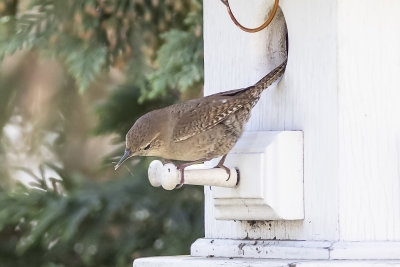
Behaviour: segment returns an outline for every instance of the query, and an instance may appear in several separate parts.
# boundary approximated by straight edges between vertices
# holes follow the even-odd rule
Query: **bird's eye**
[[[148,150],[150,148],[150,144],[148,144],[144,149],[144,150]]]

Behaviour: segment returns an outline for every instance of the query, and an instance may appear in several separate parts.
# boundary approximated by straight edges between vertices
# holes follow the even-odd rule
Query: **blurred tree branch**
[[[143,113],[171,104],[179,99],[201,94],[203,76],[202,9],[200,0],[89,0],[85,1],[71,0],[0,0],[0,58],[3,63],[0,73],[0,189],[0,259],[2,266],[129,266],[133,258],[150,255],[165,255],[187,253],[191,242],[202,233],[202,188],[188,187],[174,193],[152,188],[147,182],[146,168],[149,160],[134,160],[117,174],[110,168],[114,150],[101,168],[93,166],[93,157],[102,157],[105,152],[98,147],[105,146],[92,135],[118,134],[119,143],[130,125]],[[29,187],[18,182],[12,189],[4,183],[11,165],[16,166],[24,167],[13,170],[14,179],[27,174],[33,179]],[[43,163],[37,169],[23,161],[11,162],[7,159],[20,150]],[[20,137],[14,138],[5,133],[6,127],[19,130]],[[122,78],[115,79],[112,74],[118,73]]]

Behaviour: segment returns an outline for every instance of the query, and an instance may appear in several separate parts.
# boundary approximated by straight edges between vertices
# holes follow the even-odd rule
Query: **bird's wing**
[[[242,98],[235,98],[227,96],[228,97],[222,97],[205,99],[197,104],[195,107],[184,113],[175,126],[173,134],[173,140],[177,142],[185,140],[195,135],[205,131],[213,127],[225,119],[226,117],[240,109],[246,104],[246,100]]]
[[[286,67],[287,59],[282,64],[270,72],[254,85],[246,88],[227,91],[209,96],[197,102],[194,108],[191,108],[182,115],[174,129],[173,136],[173,140],[177,142],[185,140],[195,135],[205,131],[213,127],[225,119],[226,117],[247,105],[253,106],[258,100],[262,91],[267,88],[280,77],[281,77]]]

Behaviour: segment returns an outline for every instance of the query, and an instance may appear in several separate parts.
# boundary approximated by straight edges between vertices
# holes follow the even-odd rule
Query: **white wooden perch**
[[[184,184],[197,185],[206,185],[224,187],[232,188],[236,186],[238,182],[238,175],[236,169],[232,168],[230,170],[230,176],[223,168],[201,169],[197,169],[198,166],[191,166],[184,170]],[[163,165],[161,161],[157,160],[151,162],[148,170],[148,174],[149,180],[152,186],[157,187],[161,186],[167,190],[173,190],[180,183],[181,179],[181,173],[174,164],[170,163]]]

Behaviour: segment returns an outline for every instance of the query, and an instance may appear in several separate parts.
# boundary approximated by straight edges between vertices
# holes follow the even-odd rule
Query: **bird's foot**
[[[184,182],[184,170],[185,166],[178,166],[179,171],[180,169],[181,178],[180,182],[175,188],[175,189],[179,189],[183,186]]]
[[[225,180],[228,181],[230,178],[231,171],[230,168],[227,167],[223,165],[217,165],[218,168],[222,168],[223,169],[227,172],[228,176],[229,177]]]
[[[181,179],[180,184],[177,185],[175,189],[178,189],[182,187],[184,183],[184,170],[185,168],[194,164],[201,163],[199,162],[204,162],[205,160],[206,159],[202,159],[198,160],[191,162],[184,163],[180,165],[177,166],[178,170],[180,170],[181,174]]]
[[[228,178],[226,180],[227,182],[230,178],[230,176],[231,172],[229,168],[225,166],[224,165],[225,160],[227,156],[227,154],[225,154],[221,159],[219,162],[216,167],[224,169],[227,173],[228,174]]]

